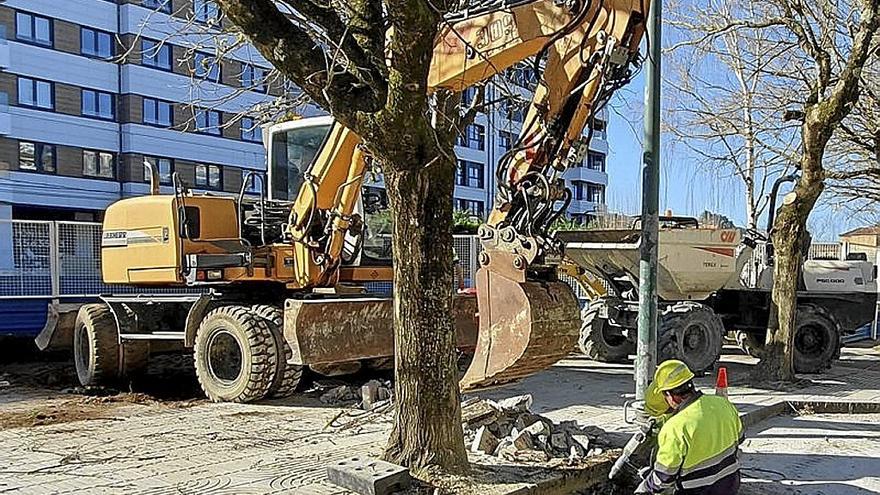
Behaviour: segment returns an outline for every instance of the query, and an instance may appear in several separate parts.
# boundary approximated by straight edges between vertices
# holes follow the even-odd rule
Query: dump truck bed
[[[741,240],[740,231],[733,229],[680,228],[669,228],[659,230],[658,279],[658,294],[661,299],[673,301],[704,300],[716,291],[724,287],[736,274],[736,263],[737,247]],[[565,243],[565,257],[580,267],[605,278],[626,276],[636,284],[638,280],[641,237],[640,231],[635,229],[612,229],[606,230],[560,231],[556,236]]]

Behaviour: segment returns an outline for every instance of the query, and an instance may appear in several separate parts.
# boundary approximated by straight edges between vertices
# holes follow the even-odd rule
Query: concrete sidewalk
[[[133,405],[119,408],[106,418],[0,431],[0,493],[54,494],[77,493],[210,494],[292,493],[307,495],[346,494],[325,480],[326,463],[354,456],[374,456],[380,454],[390,427],[390,415],[364,416],[356,412],[325,406],[315,399],[299,398],[251,405],[206,403],[178,409]],[[478,396],[498,399],[529,392],[534,398],[533,410],[556,421],[573,420],[612,432],[626,432],[631,429],[622,422],[622,405],[633,388],[632,366],[600,364],[576,356],[519,383],[482,393]],[[769,391],[737,386],[737,379],[744,379],[753,360],[742,356],[725,356],[732,386],[729,397],[745,412],[783,400],[880,401],[880,357],[866,349],[846,349],[843,360],[827,374],[814,378],[810,385],[790,392]],[[486,486],[455,489],[455,493],[503,494],[551,479],[555,474],[543,468],[492,464],[474,457]],[[33,396],[33,391],[12,389],[0,389],[0,413],[12,407],[22,409],[22,401],[15,398]],[[711,376],[700,380],[701,387],[713,387]],[[879,448],[864,455],[880,456]],[[751,445],[744,446],[748,463]],[[800,493],[818,493],[801,488]]]

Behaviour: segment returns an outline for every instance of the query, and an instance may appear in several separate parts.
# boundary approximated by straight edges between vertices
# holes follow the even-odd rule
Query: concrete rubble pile
[[[346,384],[335,386],[322,393],[319,399],[322,402],[329,405],[344,406],[357,406],[365,410],[372,410],[391,402],[394,387],[392,382],[388,380],[377,380],[373,379],[360,386]]]
[[[571,463],[575,463],[584,458],[603,453],[603,448],[591,446],[591,439],[584,428],[578,426],[577,421],[564,421],[558,424],[547,418],[530,411],[532,400],[531,395],[521,395],[496,402],[491,400],[476,400],[464,401],[462,412],[466,441],[472,452],[501,458],[514,462],[545,462],[555,458],[567,459]]]

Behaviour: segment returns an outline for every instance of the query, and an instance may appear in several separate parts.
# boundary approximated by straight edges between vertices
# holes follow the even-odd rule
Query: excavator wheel
[[[198,380],[207,397],[214,402],[249,402],[261,399],[267,395],[275,379],[278,355],[274,336],[264,319],[253,313],[250,307],[234,305],[216,307],[204,317],[196,333],[194,352],[195,367]]]
[[[271,305],[255,305],[251,308],[255,314],[264,319],[272,333],[274,338],[278,356],[275,377],[267,395],[271,398],[281,398],[288,397],[293,394],[300,383],[303,376],[304,367],[289,362],[293,355],[293,351],[283,335],[283,311],[278,307]]]
[[[120,377],[120,348],[116,322],[108,306],[101,303],[83,305],[78,312],[74,329],[74,360],[79,382],[84,386],[105,386],[115,384]]]
[[[474,357],[460,384],[462,390],[470,390],[494,386],[525,377],[552,365],[575,350],[579,332],[578,303],[570,287],[566,283],[555,281],[530,281],[516,280],[483,268],[477,272],[478,305],[479,311],[479,332]]]
[[[796,372],[803,373],[820,373],[829,368],[834,360],[839,356],[841,328],[839,324],[832,314],[820,306],[813,304],[800,304],[797,308],[794,342],[794,367]]]
[[[694,373],[709,371],[714,366],[721,354],[724,330],[723,323],[711,308],[698,303],[688,302],[681,302],[670,307],[662,314],[658,331],[658,362],[670,359],[679,359],[685,362]]]
[[[618,363],[627,361],[630,354],[635,354],[635,344],[619,332],[611,332],[608,320],[599,316],[601,309],[607,302],[601,299],[590,303],[582,310],[582,324],[580,332],[579,347],[582,353],[591,359],[603,362]]]

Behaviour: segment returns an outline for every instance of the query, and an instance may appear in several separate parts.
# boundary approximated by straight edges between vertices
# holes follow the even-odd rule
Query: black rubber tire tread
[[[255,401],[264,398],[267,394],[275,376],[278,356],[273,334],[264,320],[253,313],[250,307],[238,305],[227,305],[214,308],[205,315],[200,324],[196,334],[194,349],[194,359],[197,377],[201,387],[208,398],[214,402],[235,402],[242,403]],[[218,328],[225,328],[236,334],[242,351],[242,372],[232,386],[225,386],[214,379],[210,371],[205,354],[211,333]]]
[[[251,310],[266,322],[274,336],[278,356],[276,374],[267,396],[271,398],[282,398],[292,396],[300,384],[303,376],[304,366],[288,363],[293,355],[293,350],[285,339],[283,333],[283,309],[270,305],[254,305]]]
[[[635,354],[635,343],[628,339],[618,345],[611,344],[604,338],[602,330],[607,321],[599,316],[599,312],[606,303],[601,300],[590,302],[582,311],[581,316],[582,323],[578,343],[580,351],[590,359],[602,362],[615,363],[626,362],[631,354]]]
[[[749,356],[760,359],[762,357],[765,344],[765,335],[754,332],[736,331],[736,341],[739,348]]]
[[[841,344],[841,326],[831,313],[821,306],[814,304],[805,303],[797,306],[794,354],[794,368],[797,373],[820,373],[831,367],[832,363],[839,357]],[[826,332],[826,336],[831,344],[818,356],[806,356],[798,351],[797,343],[799,330],[806,325],[818,325]]]
[[[74,332],[74,358],[78,380],[82,386],[106,386],[115,385],[120,377],[120,350],[118,332],[116,326],[116,321],[109,307],[102,303],[81,305],[77,315]],[[89,354],[87,366],[84,370],[81,365],[82,360],[79,354],[82,345],[81,338],[88,339]]]
[[[658,363],[670,359],[679,359],[685,362],[694,373],[701,373],[713,368],[720,357],[723,345],[724,326],[721,320],[712,309],[705,305],[693,302],[681,302],[667,308],[660,317],[658,328]],[[689,355],[685,352],[680,343],[684,330],[694,324],[700,324],[707,328],[707,336],[711,339],[708,344],[707,353],[702,355]]]

